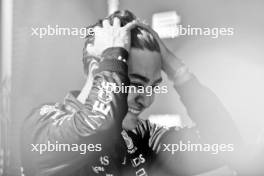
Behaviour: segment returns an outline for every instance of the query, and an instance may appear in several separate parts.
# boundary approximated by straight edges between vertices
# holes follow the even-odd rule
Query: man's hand
[[[116,17],[113,21],[113,25],[110,24],[109,20],[105,19],[102,23],[102,27],[96,26],[94,29],[94,43],[92,47],[93,51],[97,53],[95,54],[100,56],[105,49],[112,47],[121,47],[125,49],[129,52],[130,51],[131,41],[131,36],[130,32],[132,28],[136,26],[136,21],[133,21],[129,23],[122,27],[120,25],[120,19]]]

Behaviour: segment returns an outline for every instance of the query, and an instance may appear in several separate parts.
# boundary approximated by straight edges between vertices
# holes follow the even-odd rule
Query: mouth
[[[133,108],[129,107],[128,109],[128,113],[129,112],[135,115],[139,115],[141,111],[142,110],[140,110]]]

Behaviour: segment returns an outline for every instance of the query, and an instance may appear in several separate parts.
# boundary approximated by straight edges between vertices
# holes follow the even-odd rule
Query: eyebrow
[[[138,74],[134,73],[135,74],[130,74],[131,77],[138,79],[143,80],[143,81],[148,83],[150,80],[148,78]],[[153,84],[157,84],[162,82],[162,78],[160,77],[159,79],[155,80]]]
[[[160,77],[160,78],[155,81],[154,81],[153,85],[161,83],[163,79]]]

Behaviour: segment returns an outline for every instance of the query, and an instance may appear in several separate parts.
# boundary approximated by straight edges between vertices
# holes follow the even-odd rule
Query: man
[[[48,104],[34,110],[27,119],[23,127],[21,140],[22,146],[21,154],[26,176],[35,175],[39,176],[46,175],[64,176],[69,175],[77,176],[98,175],[136,175],[140,176],[160,174],[156,171],[163,170],[161,174],[182,175],[193,175],[217,168],[231,161],[233,154],[226,152],[213,155],[209,152],[178,152],[172,155],[164,147],[175,143],[191,141],[195,143],[222,144],[233,144],[235,150],[237,145],[242,145],[242,141],[228,113],[213,93],[208,89],[200,84],[196,77],[190,72],[184,64],[169,51],[154,31],[146,25],[135,21],[135,17],[130,11],[118,11],[108,17],[94,26],[94,37],[88,37],[84,50],[84,67],[87,78],[85,85],[80,92],[71,92],[65,99],[64,103]],[[161,74],[162,69],[172,82],[190,116],[196,124],[196,128],[188,129],[165,129],[149,122],[138,119],[139,114],[151,105],[154,100],[154,95],[148,96],[144,93],[113,93],[110,85],[125,86],[130,85],[138,87],[156,86],[162,81]],[[82,154],[71,146],[80,146],[85,143],[89,147],[86,153]],[[63,149],[57,150],[54,144],[52,150],[48,150],[47,143],[58,144],[65,144]],[[71,144],[70,151],[65,149],[66,144]],[[224,130],[230,134],[225,135]]]

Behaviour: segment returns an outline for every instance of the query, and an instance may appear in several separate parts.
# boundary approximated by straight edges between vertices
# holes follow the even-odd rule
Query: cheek
[[[127,101],[128,105],[133,104],[135,103],[135,99],[137,96],[137,94],[133,93],[128,93]]]
[[[151,106],[153,103],[155,99],[155,94],[153,93],[152,95],[147,98],[151,99],[149,101],[149,103],[147,107]]]
[[[151,97],[151,104],[154,102],[155,98],[155,93],[153,93]]]

